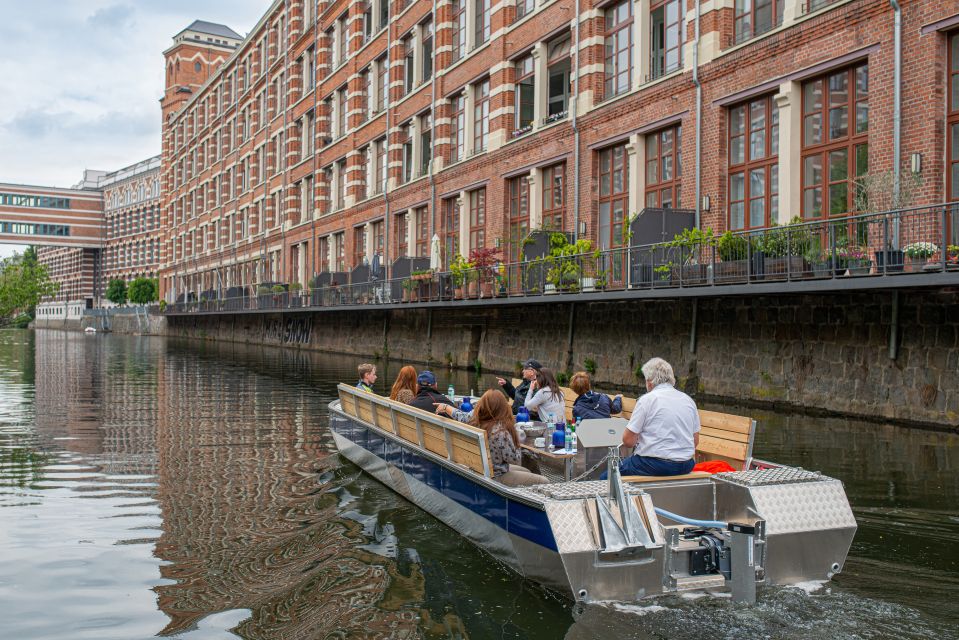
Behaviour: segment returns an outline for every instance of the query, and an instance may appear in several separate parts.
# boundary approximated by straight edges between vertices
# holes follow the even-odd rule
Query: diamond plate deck
[[[780,535],[808,531],[818,531],[850,528],[855,529],[857,525],[841,482],[829,479],[817,482],[808,482],[751,487],[750,492],[757,511],[766,522],[767,535]]]
[[[778,467],[767,469],[757,469],[739,472],[726,472],[716,474],[712,477],[742,486],[751,487],[831,480],[819,472],[811,471],[796,467]]]

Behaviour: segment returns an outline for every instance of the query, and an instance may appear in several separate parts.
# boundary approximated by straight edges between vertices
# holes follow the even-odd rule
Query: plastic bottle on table
[[[447,393],[447,397],[455,401],[455,392],[454,387],[452,383],[451,382],[448,386]]]
[[[575,425],[572,428],[572,453],[576,453],[578,445],[577,442],[577,436],[576,434],[580,425],[581,418],[577,418]]]
[[[574,450],[574,445],[575,437],[573,433],[574,426],[570,425],[565,434],[565,447],[566,453],[572,453]]]

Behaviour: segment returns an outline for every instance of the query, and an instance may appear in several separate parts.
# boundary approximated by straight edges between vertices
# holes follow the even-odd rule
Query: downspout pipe
[[[889,0],[894,12],[894,97],[893,120],[893,207],[897,209],[900,207],[901,180],[901,104],[902,45],[901,40],[902,24],[901,7],[898,0]],[[899,248],[899,237],[900,223],[898,215],[893,218],[893,234],[892,247]]]
[[[695,15],[693,61],[693,73],[692,77],[696,90],[695,158],[695,228],[700,228],[701,222],[701,194],[702,130],[702,87],[699,74],[700,27],[701,17],[701,0],[695,0]]]
[[[571,107],[572,111],[572,126],[574,137],[574,197],[573,232],[574,242],[579,239],[580,178],[580,131],[578,125],[578,112],[580,61],[580,0],[575,0],[574,35],[574,59],[573,94]]]
[[[436,163],[436,157],[435,150],[437,134],[436,101],[436,78],[438,70],[435,64],[431,76],[431,110],[432,130],[430,138],[430,163],[428,169],[429,174],[430,196],[430,212],[428,234],[428,240],[432,247],[432,237],[435,233],[436,185],[434,167]],[[437,0],[433,0],[432,6],[434,25],[436,24],[437,8]],[[434,29],[434,48],[436,41],[436,34]]]

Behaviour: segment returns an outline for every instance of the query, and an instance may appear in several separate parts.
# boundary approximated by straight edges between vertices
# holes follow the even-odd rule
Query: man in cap
[[[542,363],[532,358],[530,358],[523,363],[522,375],[523,381],[518,387],[514,387],[508,380],[498,377],[497,381],[503,391],[509,399],[513,400],[512,409],[514,415],[516,415],[520,407],[524,406],[525,401],[531,382],[536,379],[536,374],[542,367]],[[531,419],[539,419],[535,412],[530,412]]]
[[[455,407],[456,406],[452,400],[439,392],[436,388],[436,380],[434,374],[428,370],[424,370],[417,376],[417,394],[410,403],[411,406],[433,413],[436,408],[435,404],[447,404]]]

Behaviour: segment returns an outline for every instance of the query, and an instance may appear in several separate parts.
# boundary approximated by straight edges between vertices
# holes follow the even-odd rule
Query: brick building
[[[102,283],[118,277],[128,282],[138,277],[156,278],[159,266],[160,222],[160,156],[155,156],[105,175],[98,181],[97,188],[103,193],[105,238],[102,254]]]
[[[497,246],[513,258],[530,228],[563,228],[606,248],[622,244],[624,221],[648,207],[695,209],[700,224],[717,230],[760,228],[798,216],[807,220],[846,215],[853,209],[857,178],[868,173],[919,171],[916,204],[959,200],[959,2],[903,0],[900,11],[884,0],[731,0],[719,3],[690,0],[517,0],[493,4],[491,0],[275,0],[246,39],[220,25],[198,22],[177,35],[165,54],[167,85],[163,100],[163,177],[161,293],[168,301],[189,292],[270,282],[308,282],[313,273],[348,270],[378,254],[387,263],[402,255],[427,256],[433,233],[441,237],[444,262],[480,246]],[[896,59],[901,60],[901,99],[896,101]]]

